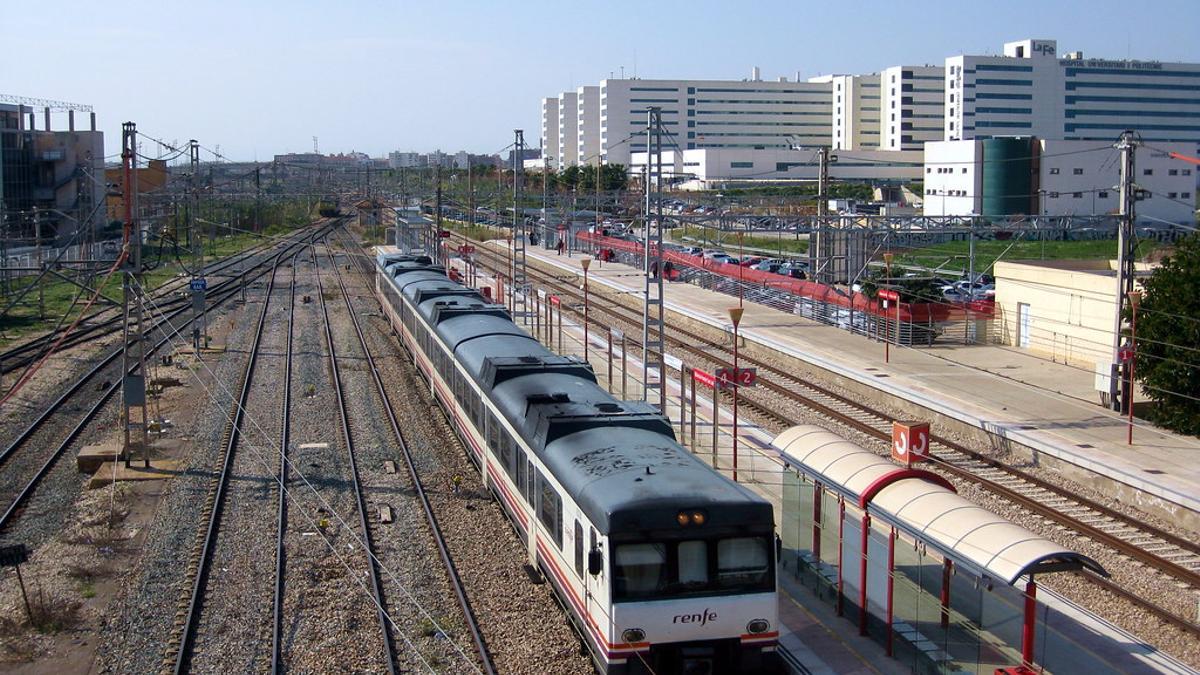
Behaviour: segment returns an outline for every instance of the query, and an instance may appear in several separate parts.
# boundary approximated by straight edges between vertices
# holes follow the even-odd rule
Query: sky
[[[512,143],[513,129],[524,129],[528,145],[538,145],[541,98],[609,77],[744,79],[758,65],[764,78],[871,73],[891,65],[941,64],[949,55],[1000,53],[1004,42],[1027,38],[1057,39],[1059,53],[1082,50],[1087,57],[1200,62],[1199,0],[1058,2],[1054,0],[857,2],[660,0],[656,2],[528,1],[270,0],[40,1],[5,0],[0,16],[0,93],[93,105],[110,154],[119,152],[121,122],[136,121],[140,132],[165,141],[193,139],[233,160],[269,160],[275,153],[312,151],[315,135],[322,153],[360,151],[378,157],[395,150],[495,153]]]

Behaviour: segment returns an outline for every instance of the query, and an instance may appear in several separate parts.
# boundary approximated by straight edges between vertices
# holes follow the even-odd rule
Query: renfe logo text
[[[701,613],[674,615],[672,623],[678,624],[690,624],[697,623],[704,627],[708,622],[717,619],[717,614],[706,607]]]

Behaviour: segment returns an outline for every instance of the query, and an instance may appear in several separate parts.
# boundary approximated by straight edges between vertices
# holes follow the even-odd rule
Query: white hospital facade
[[[1055,40],[1027,39],[1005,44],[1002,55],[958,55],[945,58],[942,65],[888,66],[875,73],[763,80],[756,67],[747,80],[610,79],[542,100],[542,147],[555,168],[602,162],[632,166],[644,163],[647,109],[660,108],[664,130],[663,151],[672,151],[671,168],[704,166],[700,180],[731,178],[787,179],[797,174],[785,156],[794,154],[800,164],[811,164],[809,149],[825,145],[837,151],[851,151],[865,163],[880,164],[880,180],[930,180],[913,156],[928,152],[927,143],[937,142],[938,153],[955,153],[948,143],[1023,135],[1047,140],[1113,143],[1126,128],[1136,131],[1144,142],[1195,155],[1200,141],[1200,64],[1088,58],[1078,52],[1059,54]]]

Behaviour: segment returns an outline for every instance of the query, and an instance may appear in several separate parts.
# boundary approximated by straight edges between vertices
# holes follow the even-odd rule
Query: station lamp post
[[[1128,408],[1127,444],[1132,445],[1134,420],[1135,375],[1136,359],[1136,320],[1138,307],[1141,299],[1142,292],[1136,290],[1128,292],[1128,300],[1131,312],[1131,343],[1128,352],[1128,365],[1129,391],[1127,404]]]
[[[579,261],[583,271],[584,310],[583,325],[584,336],[583,340],[585,362],[588,362],[589,338],[589,295],[588,272],[590,265],[591,257],[584,257]]]
[[[885,281],[890,284],[892,262],[894,258],[894,254],[890,252],[884,252],[883,257],[885,264]],[[890,351],[887,327],[887,317],[885,312],[884,319],[884,324],[885,364],[890,362]],[[899,330],[899,326],[897,326],[897,333]]]
[[[730,307],[727,311],[733,327],[733,336],[732,419],[732,479],[737,482],[738,456],[738,393],[740,379],[739,348],[739,325],[744,312],[744,306]],[[718,424],[719,420],[713,420],[713,424]],[[718,395],[714,390],[714,396]]]

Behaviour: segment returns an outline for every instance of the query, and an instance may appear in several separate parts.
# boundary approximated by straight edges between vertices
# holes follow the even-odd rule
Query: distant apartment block
[[[549,168],[556,169],[559,165],[560,154],[559,147],[559,124],[560,120],[559,107],[559,99],[555,97],[542,98],[541,109],[541,146],[545,160]]]
[[[847,150],[879,150],[880,142],[881,96],[879,74],[865,75],[838,75],[830,77],[833,98],[832,111],[833,126],[830,144],[834,149]]]
[[[593,166],[599,164],[602,157],[601,134],[600,86],[584,86],[578,88],[576,92],[578,106],[576,118],[578,131],[577,150],[577,164]]]
[[[892,66],[881,72],[880,83],[882,106],[880,118],[880,150],[920,150],[926,142],[941,140],[945,110],[944,99],[944,68],[940,66]]]
[[[578,164],[578,143],[579,139],[578,106],[578,95],[574,92],[562,92],[559,97],[558,149],[560,157],[559,168],[563,169]]]

